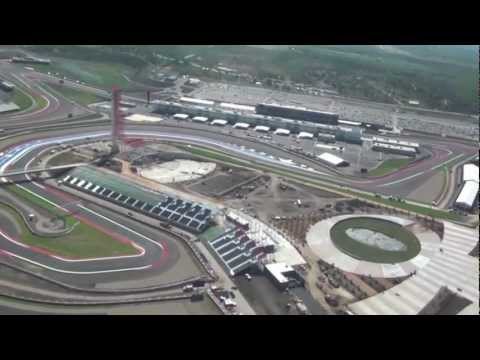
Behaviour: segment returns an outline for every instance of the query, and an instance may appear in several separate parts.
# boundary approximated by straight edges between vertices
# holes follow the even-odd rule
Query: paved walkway
[[[432,260],[415,275],[396,286],[380,294],[350,305],[349,308],[356,314],[364,315],[368,314],[391,315],[399,314],[406,315],[418,314],[438,292],[444,285],[451,291],[473,302],[459,313],[464,314],[478,315],[479,311],[479,259],[467,254],[475,247],[479,239],[478,228],[472,229],[464,227],[444,221],[445,231],[441,245],[442,251],[437,251]]]
[[[366,276],[392,278],[405,276],[426,266],[437,251],[440,244],[440,239],[434,232],[425,229],[424,231],[414,230],[415,235],[421,243],[421,250],[419,254],[408,261],[395,264],[384,264],[358,260],[340,251],[333,243],[330,237],[330,230],[339,221],[350,218],[359,217],[359,215],[342,215],[326,219],[319,222],[311,227],[306,236],[306,241],[314,253],[321,259],[330,264],[334,264],[338,268],[344,271]],[[361,217],[368,217],[388,220],[399,224],[403,226],[409,226],[413,224],[413,221],[393,216],[379,215],[361,215]]]

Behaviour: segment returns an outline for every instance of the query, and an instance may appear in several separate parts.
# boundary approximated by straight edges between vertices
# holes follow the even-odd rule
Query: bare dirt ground
[[[219,169],[206,178],[194,183],[188,187],[189,190],[211,196],[218,196],[229,189],[234,187],[259,175],[259,174],[252,171],[240,169],[231,168],[231,172],[223,170],[221,167]]]
[[[240,199],[229,199],[225,201],[226,205],[233,208],[243,209],[257,216],[262,220],[268,222],[275,216],[295,216],[301,214],[305,214],[315,209],[323,207],[327,204],[331,204],[336,195],[324,191],[303,186],[280,180],[278,176],[270,176],[270,181],[258,187],[254,190],[245,195]],[[300,207],[297,202],[299,199],[301,203]]]

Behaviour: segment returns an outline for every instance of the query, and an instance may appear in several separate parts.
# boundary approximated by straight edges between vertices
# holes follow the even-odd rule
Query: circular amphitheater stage
[[[440,239],[437,234],[430,230],[423,227],[411,220],[393,216],[379,215],[341,215],[320,221],[311,227],[306,236],[306,240],[315,255],[320,259],[344,271],[372,277],[392,278],[405,276],[422,268],[427,264],[438,250],[440,243]],[[412,233],[420,245],[420,249],[413,252],[412,257],[407,260],[398,262],[391,260],[393,263],[380,262],[379,260],[372,261],[364,260],[369,258],[363,254],[354,254],[350,255],[345,251],[345,247],[339,246],[335,244],[331,237],[332,229],[335,229],[335,225],[345,220],[356,218],[362,219],[369,218],[395,223],[405,228],[405,231]]]

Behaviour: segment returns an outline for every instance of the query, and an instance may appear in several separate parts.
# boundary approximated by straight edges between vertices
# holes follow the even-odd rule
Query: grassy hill
[[[149,64],[160,64],[167,65],[181,73],[194,73],[199,71],[191,66],[190,62],[198,63],[203,66],[212,67],[221,63],[225,66],[249,73],[259,79],[273,78],[335,89],[342,95],[351,96],[392,103],[399,101],[404,103],[412,99],[420,100],[421,106],[440,110],[478,114],[478,84],[479,78],[478,55],[478,47],[473,46],[405,45],[352,45],[348,46],[322,45],[142,45],[68,46],[61,45],[31,46],[34,51],[47,55],[112,64],[117,63],[140,70]],[[193,54],[192,60],[184,58]]]

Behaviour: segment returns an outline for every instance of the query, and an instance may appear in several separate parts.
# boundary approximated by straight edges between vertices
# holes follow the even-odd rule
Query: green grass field
[[[416,256],[421,251],[421,245],[415,235],[398,224],[386,220],[362,217],[343,220],[333,226],[330,232],[332,241],[337,248],[341,251],[356,259],[378,263],[388,263],[392,264],[406,261]],[[366,229],[383,234],[400,242],[407,247],[405,251],[389,251],[375,246],[371,246],[352,239],[346,232],[350,228]]]
[[[129,87],[129,82],[123,75],[130,77],[136,72],[135,68],[123,64],[111,63],[94,62],[66,59],[56,59],[49,65],[34,65],[35,70],[45,73],[49,72],[53,74],[58,72],[60,76],[64,76],[75,81],[78,80],[92,86],[109,89],[113,86],[118,86],[124,88]]]
[[[68,76],[101,87],[108,87],[115,84],[123,87],[127,85],[121,74],[138,74],[150,64],[171,66],[178,73],[217,79],[217,74],[201,72],[190,64],[194,61],[208,67],[214,67],[220,63],[251,75],[261,80],[273,78],[335,89],[342,95],[392,103],[398,100],[405,102],[410,99],[418,99],[423,106],[450,111],[478,114],[478,52],[475,46],[452,47],[444,46],[430,46],[324,45],[267,45],[263,46],[237,45],[109,45],[94,46],[73,45],[33,45],[28,48],[54,60],[49,68]],[[186,60],[185,56],[194,54],[193,60]],[[170,60],[159,60],[159,56],[166,57]]]
[[[133,255],[138,253],[137,249],[129,244],[123,243],[96,229],[80,221],[50,204],[18,187],[9,187],[8,190],[25,200],[45,210],[54,217],[60,217],[64,219],[68,228],[73,227],[73,230],[67,235],[59,237],[43,237],[32,233],[27,227],[20,216],[9,208],[4,207],[16,217],[17,223],[21,226],[22,231],[20,240],[26,244],[42,248],[62,256],[81,259],[85,258],[118,256]]]
[[[33,103],[30,97],[28,96],[21,90],[17,87],[13,96],[12,101],[14,103],[21,109],[17,110],[20,111],[28,109]]]
[[[371,176],[381,176],[389,174],[398,170],[408,165],[411,161],[410,159],[390,159],[383,161],[380,165],[368,173],[370,177]]]
[[[98,102],[105,101],[106,99],[91,93],[60,85],[55,85],[51,84],[48,86],[55,91],[59,93],[68,99],[77,103],[86,106]]]
[[[15,82],[14,83],[16,86],[12,100],[15,104],[19,106],[20,109],[17,111],[22,111],[27,109],[33,105],[31,97],[35,100],[36,104],[36,109],[44,108],[47,104],[47,101],[41,96],[34,94],[29,93],[30,97],[25,93],[27,93],[26,89],[22,86]]]

